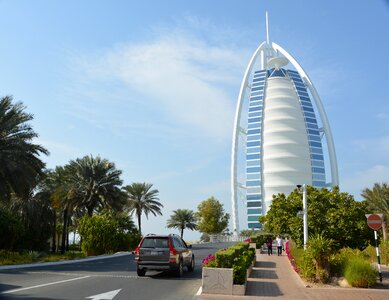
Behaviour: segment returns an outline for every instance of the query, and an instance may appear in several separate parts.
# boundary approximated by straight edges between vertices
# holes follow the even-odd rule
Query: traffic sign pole
[[[379,278],[381,283],[382,283],[382,275],[380,263],[380,257],[378,245],[377,231],[375,229],[374,231],[375,241],[376,247],[376,251],[378,263]]]
[[[379,251],[377,234],[377,230],[381,229],[382,225],[383,218],[383,214],[366,214],[367,222],[368,226],[372,229],[374,230],[375,242],[376,248],[376,252],[378,264],[377,264],[379,273],[379,277],[381,284],[382,282],[382,275],[380,263],[380,256]]]

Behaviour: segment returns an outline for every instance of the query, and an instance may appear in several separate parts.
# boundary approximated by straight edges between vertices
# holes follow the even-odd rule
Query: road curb
[[[54,262],[30,263],[32,264],[9,265],[0,266],[0,270],[6,270],[19,269],[30,268],[46,266],[52,266],[57,265],[70,264],[82,262],[92,261],[106,259],[117,257],[125,256],[127,255],[131,255],[131,252],[122,252],[118,253],[109,255],[104,255],[96,256],[80,259],[70,260],[66,260]]]

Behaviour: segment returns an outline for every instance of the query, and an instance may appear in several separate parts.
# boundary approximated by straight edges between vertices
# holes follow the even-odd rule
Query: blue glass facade
[[[285,77],[290,79],[293,83],[296,93],[298,97],[305,122],[311,161],[312,181],[312,185],[319,188],[324,187],[326,182],[324,164],[323,150],[320,133],[317,120],[311,100],[306,87],[298,72],[292,70],[278,69],[256,71],[253,77],[249,102],[248,113],[248,122],[246,152],[246,181],[247,193],[246,197],[247,205],[247,214],[248,228],[261,228],[258,218],[262,215],[262,173],[261,169],[262,163],[262,155],[261,151],[262,147],[263,105],[264,102],[266,82],[268,77]]]
[[[261,224],[258,222],[258,218],[262,215],[261,176],[261,163],[262,133],[262,125],[263,103],[265,84],[267,76],[267,70],[255,71],[252,83],[249,103],[248,116],[247,145],[246,143],[246,179],[247,193],[246,197],[247,203],[247,214],[248,228],[261,228]]]

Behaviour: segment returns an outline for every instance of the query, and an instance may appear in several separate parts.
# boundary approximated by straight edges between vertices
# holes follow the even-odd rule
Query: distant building
[[[317,187],[321,187],[338,185],[338,176],[336,156],[333,140],[328,120],[319,96],[313,84],[298,62],[287,52],[277,44],[269,42],[269,37],[256,50],[249,63],[242,82],[236,111],[233,138],[232,163],[232,209],[233,229],[235,233],[239,232],[238,209],[238,190],[240,189],[247,207],[247,216],[248,228],[261,228],[258,217],[266,214],[270,207],[273,194],[283,193],[287,195],[295,189],[297,184],[305,184]],[[238,141],[241,134],[246,138],[246,180],[244,184],[238,182]],[[323,138],[325,138],[328,149],[331,182],[327,181],[324,161],[323,146]],[[260,70],[253,71],[253,67],[260,56],[261,66]],[[244,106],[248,106],[248,111],[243,111]],[[294,66],[294,70],[287,66]]]

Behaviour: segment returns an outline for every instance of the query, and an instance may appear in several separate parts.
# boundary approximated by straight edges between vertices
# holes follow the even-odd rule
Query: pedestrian
[[[266,240],[266,244],[268,249],[268,255],[272,255],[272,247],[273,241],[271,236],[268,236]]]
[[[278,235],[276,239],[277,248],[277,252],[278,256],[281,256],[282,255],[283,245],[283,239]]]

